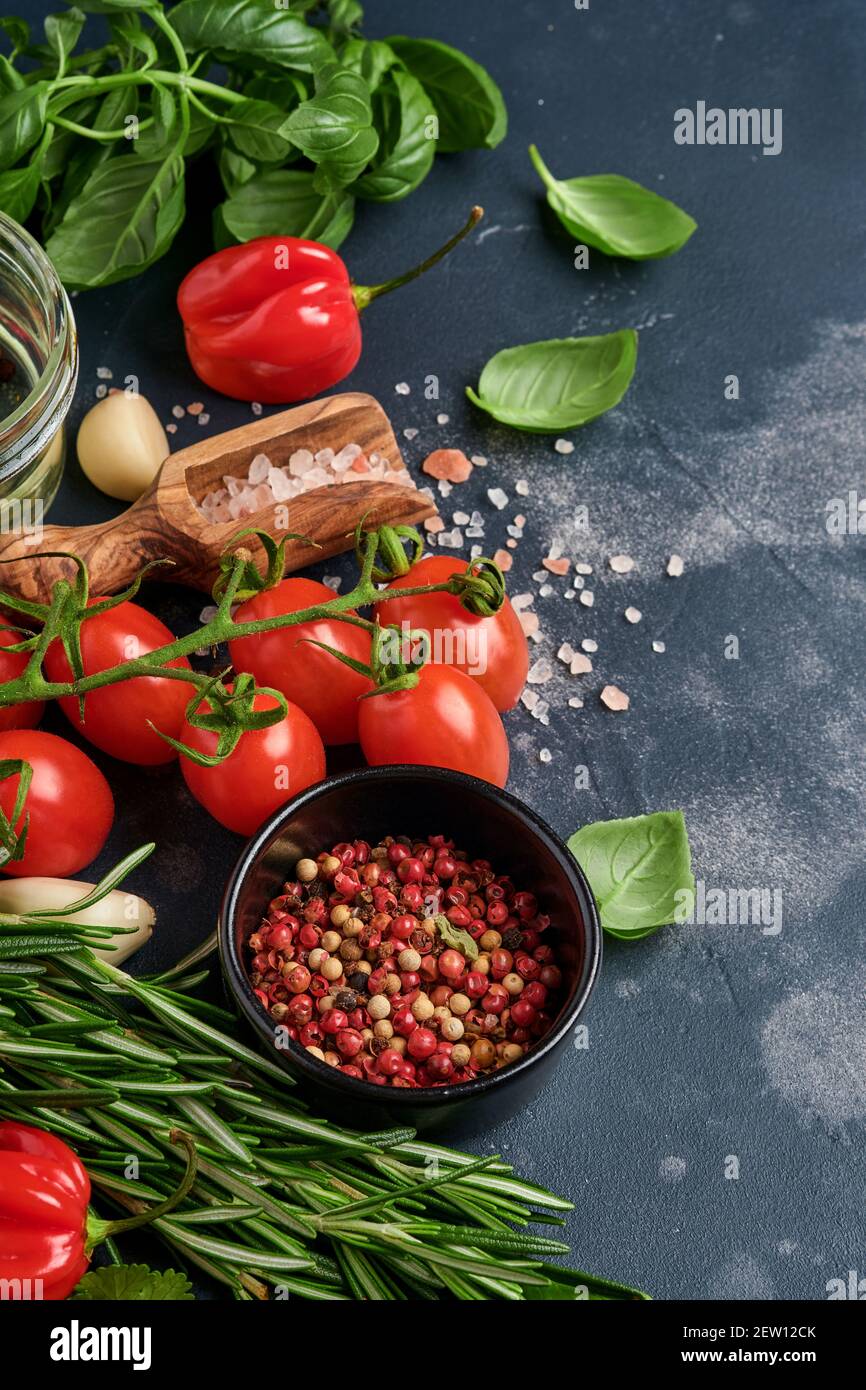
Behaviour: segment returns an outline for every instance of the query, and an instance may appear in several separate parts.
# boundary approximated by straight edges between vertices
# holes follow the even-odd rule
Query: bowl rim
[[[496,1090],[521,1076],[553,1051],[574,1026],[584,1008],[598,978],[602,953],[602,931],[595,899],[584,871],[559,837],[541,816],[514,794],[468,774],[432,766],[407,764],[354,769],[329,776],[305,789],[271,816],[248,841],[231,870],[221,901],[217,927],[219,954],[223,975],[236,1004],[271,1051],[288,1055],[312,1085],[329,1083],[330,1088],[345,1092],[347,1097],[405,1108],[434,1107]],[[307,1054],[303,1048],[291,1042],[287,1049],[273,1049],[273,1028],[256,997],[236,948],[233,925],[240,888],[274,833],[302,807],[325,792],[342,786],[372,783],[385,778],[407,781],[419,777],[444,782],[456,787],[470,789],[503,806],[529,825],[562,866],[580,905],[586,931],[585,954],[581,976],[571,1002],[547,1034],[517,1062],[476,1079],[444,1086],[418,1088],[384,1087],[347,1075]]]

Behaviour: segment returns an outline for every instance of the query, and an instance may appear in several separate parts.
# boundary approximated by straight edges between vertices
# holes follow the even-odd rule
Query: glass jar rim
[[[50,349],[38,377],[25,398],[0,423],[0,484],[7,484],[41,455],[63,423],[73,398],[78,372],[77,332],[69,298],[48,255],[31,234],[7,214],[0,212],[0,246],[12,253],[16,271],[29,285],[44,307]]]

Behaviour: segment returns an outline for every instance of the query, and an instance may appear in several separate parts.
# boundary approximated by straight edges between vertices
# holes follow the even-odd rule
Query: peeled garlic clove
[[[56,919],[81,924],[124,929],[111,938],[105,938],[102,946],[95,944],[89,948],[98,956],[118,966],[137,951],[150,939],[156,919],[154,909],[143,899],[120,889],[113,889],[91,907],[70,913],[68,907],[87,896],[94,884],[41,876],[0,880],[0,912],[23,916],[34,911],[54,913]]]
[[[159,418],[146,398],[140,395],[117,391],[97,402],[87,413],[81,423],[77,439],[78,460],[84,473],[94,485],[109,496],[131,502],[140,497],[150,485],[170,451],[167,437]]]

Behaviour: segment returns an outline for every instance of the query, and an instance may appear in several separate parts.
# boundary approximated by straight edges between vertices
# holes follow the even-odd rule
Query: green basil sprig
[[[679,894],[695,893],[695,882],[691,867],[691,855],[684,817],[680,810],[589,824],[568,839],[568,847],[586,874],[598,905],[603,929],[610,935],[625,940],[639,939],[673,922],[683,901]]]
[[[614,174],[593,175],[561,181],[553,177],[534,145],[530,149],[530,156],[547,189],[547,201],[572,236],[610,255],[638,260],[665,257],[679,250],[696,230],[697,222],[675,204],[630,179]]]
[[[434,160],[437,144],[431,119],[437,114],[424,88],[410,73],[394,68],[385,78],[373,98],[377,126],[381,132],[380,151],[372,166],[353,188],[357,195],[378,202],[399,201],[410,193],[427,177]]]
[[[255,166],[248,166],[251,175],[238,185],[231,196],[219,209],[226,235],[216,232],[219,244],[228,244],[232,241],[243,242],[259,236],[294,236],[320,242],[337,250],[353,226],[355,199],[346,189],[337,189],[321,194],[314,189],[314,173],[301,170],[277,169],[255,173]]]
[[[439,120],[438,148],[444,153],[476,148],[495,148],[506,137],[508,125],[506,106],[500,89],[488,72],[465,54],[441,42],[397,36],[389,39],[388,43],[399,59],[424,87],[435,106]]]
[[[468,398],[502,424],[537,433],[558,433],[579,427],[619,404],[630,383],[636,366],[637,333],[630,328],[606,335],[545,341],[504,349],[491,358],[482,371],[477,392],[467,386]]]

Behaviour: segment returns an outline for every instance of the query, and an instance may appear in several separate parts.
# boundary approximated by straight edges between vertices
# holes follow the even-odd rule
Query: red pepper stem
[[[401,276],[376,286],[365,286],[353,285],[352,290],[355,305],[360,313],[370,302],[381,295],[388,293],[419,277],[449,254],[474,228],[484,215],[482,207],[474,206],[464,227],[443,246],[419,265]]]
[[[104,1221],[88,1216],[87,1225],[86,1252],[88,1256],[95,1246],[117,1234],[141,1227],[174,1210],[188,1194],[196,1180],[198,1165],[198,1157],[194,1142],[190,1136],[179,1130],[172,1130],[171,1142],[181,1145],[186,1151],[186,1170],[178,1186],[172,1194],[159,1204],[128,1218],[110,1221]]]

